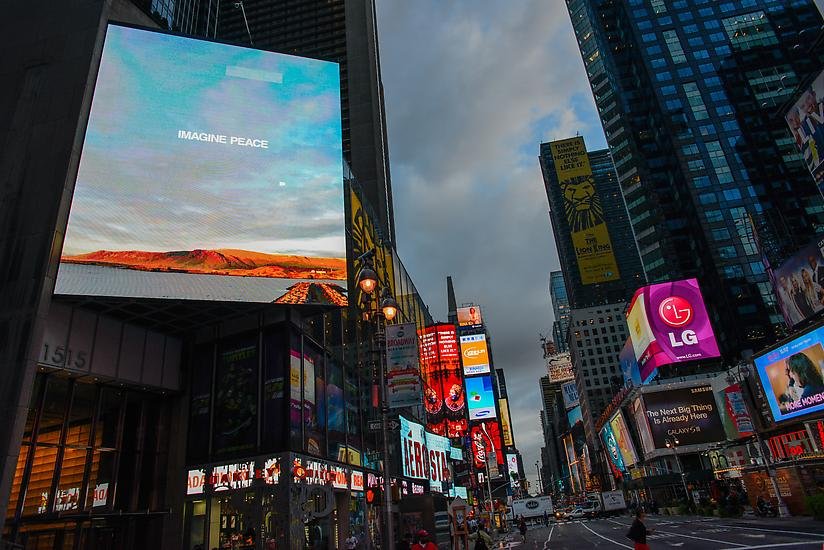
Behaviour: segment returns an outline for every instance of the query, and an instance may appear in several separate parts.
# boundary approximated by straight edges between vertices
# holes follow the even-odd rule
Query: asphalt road
[[[735,550],[785,548],[792,550],[824,550],[824,523],[808,520],[793,520],[771,519],[744,520],[686,517],[654,517],[647,517],[647,525],[656,531],[647,540],[652,550],[670,549],[699,550],[720,549]],[[520,542],[520,535],[508,535],[503,546],[525,550],[579,550],[588,548],[611,549],[634,549],[633,543],[625,535],[631,522],[630,516],[593,520],[568,521],[552,523],[548,526],[530,526],[525,543]]]

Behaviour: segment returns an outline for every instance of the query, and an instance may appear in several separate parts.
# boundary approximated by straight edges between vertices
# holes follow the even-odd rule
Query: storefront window
[[[82,449],[67,447],[64,450],[62,463],[60,471],[60,478],[54,500],[54,512],[64,512],[81,509],[81,493],[87,452],[86,449]]]
[[[225,342],[219,348],[216,371],[215,386],[214,435],[214,456],[238,455],[255,451],[257,441],[257,421],[258,355],[256,334],[247,337]]]
[[[38,445],[34,453],[31,473],[26,491],[26,496],[23,511],[23,516],[44,514],[49,508],[50,493],[58,450],[56,446]]]
[[[19,496],[23,473],[30,450],[30,446],[24,444],[21,448],[13,480],[11,493],[9,498],[9,502],[6,514],[7,519],[13,518]]]
[[[267,333],[264,340],[263,383],[263,450],[267,452],[281,451],[284,447],[285,427],[284,417],[286,413],[286,406],[285,392],[287,388],[286,374],[287,346],[286,331],[279,330]]]

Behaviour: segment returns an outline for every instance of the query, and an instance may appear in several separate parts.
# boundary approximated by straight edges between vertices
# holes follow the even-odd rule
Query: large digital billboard
[[[465,378],[467,400],[470,420],[482,420],[492,418],[496,418],[496,413],[495,400],[491,376],[479,376],[481,377]]]
[[[403,476],[413,478],[430,480],[430,489],[439,492],[443,492],[443,483],[449,479],[449,458],[451,451],[451,445],[447,438],[426,431],[422,425],[411,421],[399,414]]]
[[[569,353],[564,352],[548,356],[546,360],[548,375],[551,383],[560,383],[569,381],[575,378],[571,359]]]
[[[469,437],[471,441],[471,447],[476,468],[482,470],[486,467],[488,457],[488,453],[494,450],[495,454],[496,463],[503,466],[506,458],[502,450],[499,424],[494,419],[480,422],[472,422]]]
[[[808,89],[804,91],[785,117],[795,142],[796,147],[802,154],[807,167],[821,190],[824,179],[824,107],[822,103],[824,96],[824,71],[822,71],[812,83]]]
[[[824,410],[824,327],[818,327],[766,353],[755,356],[754,363],[775,423],[815,413]]]
[[[406,323],[387,326],[385,330],[387,371],[386,378],[388,395],[387,399],[389,408],[399,408],[421,405],[421,386],[418,356],[419,350],[415,323]]]
[[[584,285],[614,281],[620,277],[616,260],[604,216],[603,207],[595,186],[595,182],[583,138],[575,137],[568,139],[551,142],[550,147],[563,200],[564,218],[568,226],[575,252],[581,280]]]
[[[422,329],[419,333],[421,375],[424,383],[424,405],[427,415],[427,428],[434,433],[450,437],[462,437],[467,433],[468,425],[466,414],[467,401],[461,367],[458,339],[454,324],[439,324]]]
[[[460,335],[460,345],[462,361],[465,376],[470,376],[490,373],[490,364],[486,338],[484,334]]]
[[[339,65],[332,63],[109,24],[105,40],[75,186],[56,286],[58,294],[254,302],[347,304]]]
[[[683,388],[644,393],[643,397],[647,423],[656,449],[665,449],[668,438],[672,443],[677,438],[679,446],[711,443],[725,440],[726,435],[712,388],[709,384],[695,387]]]
[[[670,364],[719,357],[720,353],[696,278],[644,286],[636,291],[630,303],[627,322],[634,351],[639,364],[641,380],[647,380],[659,366]]]
[[[475,305],[471,306],[461,307],[457,308],[457,313],[458,325],[461,327],[479,327],[483,325],[483,319],[480,306]]]
[[[616,414],[612,416],[608,423],[615,440],[622,456],[624,464],[628,467],[633,465],[639,461],[622,411],[619,409]]]
[[[816,238],[796,253],[773,271],[773,280],[778,304],[788,326],[793,327],[808,319],[814,317],[824,309],[824,251],[824,239]]]
[[[510,413],[507,399],[503,398],[498,400],[498,402],[500,413],[500,424],[502,433],[503,443],[505,447],[509,447],[514,446],[514,440],[512,432],[512,425],[510,417]]]
[[[568,410],[579,405],[579,396],[576,383],[574,380],[561,385],[561,390],[563,398],[565,409]]]

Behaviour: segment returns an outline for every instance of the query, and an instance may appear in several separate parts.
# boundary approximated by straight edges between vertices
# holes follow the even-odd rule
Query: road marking
[[[750,533],[744,533],[743,536],[751,538],[766,538],[766,534]]]
[[[794,534],[808,536],[816,537],[821,535],[821,533],[814,533],[798,531],[783,530],[777,529],[770,529],[750,527],[739,526],[725,525],[718,525],[721,527],[732,529],[750,530],[766,532],[773,533]]]
[[[824,540],[812,540],[810,541],[805,541],[786,543],[778,543],[759,545],[753,546],[737,547],[725,548],[721,550],[751,550],[758,549],[775,548],[797,546],[824,543]]]
[[[548,537],[543,546],[544,550],[547,550],[547,546],[549,543],[555,527],[554,524],[550,530]]]
[[[608,538],[596,532],[589,527],[585,523],[581,523],[582,526],[593,534],[604,540],[611,542],[621,547],[631,550],[634,548],[629,546]]]
[[[701,537],[673,532],[660,530],[653,527],[655,532],[669,535],[674,536],[694,539],[724,544],[732,544],[738,547],[742,547],[747,545],[721,540]],[[624,525],[619,522],[612,520],[606,520],[620,525]]]

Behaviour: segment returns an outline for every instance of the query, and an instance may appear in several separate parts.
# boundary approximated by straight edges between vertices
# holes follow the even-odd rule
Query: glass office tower
[[[774,263],[810,239],[824,221],[822,200],[794,149],[789,132],[784,128],[782,104],[793,96],[795,85],[821,67],[808,50],[823,21],[812,0],[567,0],[567,5],[617,173],[646,277],[651,282],[696,276],[701,283],[723,354],[730,360],[744,350],[761,348],[780,334],[782,322],[759,254],[758,243],[770,243],[765,255]]]

